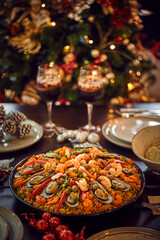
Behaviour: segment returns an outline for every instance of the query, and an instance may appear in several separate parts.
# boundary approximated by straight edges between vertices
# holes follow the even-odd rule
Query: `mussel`
[[[69,192],[66,197],[65,200],[66,205],[68,205],[70,207],[74,207],[78,206],[79,202],[80,190],[78,186],[77,185],[73,185],[69,190]]]
[[[44,154],[43,157],[53,158],[57,158],[58,157],[58,153],[52,152],[48,152]]]
[[[113,188],[120,191],[128,191],[130,189],[130,185],[127,184],[127,183],[116,178],[115,177],[112,181],[111,179],[112,188]]]
[[[37,175],[32,177],[32,178],[27,181],[26,186],[31,187],[32,187],[41,183],[47,179],[47,178],[51,177],[54,173],[55,172],[44,172],[46,173],[38,174]]]
[[[123,168],[122,171],[127,174],[132,175],[133,174],[134,176],[135,172],[132,170],[127,168]]]
[[[94,180],[91,182],[90,189],[90,190],[93,196],[99,201],[105,204],[110,203],[113,201],[113,197],[109,194],[101,184]]]
[[[24,168],[20,170],[15,173],[15,177],[19,177],[19,175],[32,174],[36,173],[37,172],[42,171],[44,168],[45,167],[40,164],[34,164],[36,165],[32,165],[25,167]]]
[[[58,178],[49,182],[43,190],[42,195],[44,198],[49,198],[55,195],[59,190],[62,186],[62,185],[64,182],[66,178],[66,177],[63,176],[63,177]]]

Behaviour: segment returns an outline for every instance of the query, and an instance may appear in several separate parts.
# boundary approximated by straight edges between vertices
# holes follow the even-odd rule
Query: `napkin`
[[[148,196],[149,203],[151,204],[158,203],[156,204],[160,203],[160,196]],[[159,212],[152,210],[153,215],[160,215],[160,212]]]

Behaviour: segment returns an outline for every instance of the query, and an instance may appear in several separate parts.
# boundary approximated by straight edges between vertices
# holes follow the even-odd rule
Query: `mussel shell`
[[[110,203],[113,201],[113,198],[106,190],[100,183],[94,180],[91,182],[90,189],[90,190],[93,196],[99,201],[105,204]],[[95,184],[99,186],[97,187],[103,191],[104,194],[105,192],[106,198],[107,199],[102,199],[96,195],[97,188],[96,190],[93,189],[93,185]]]
[[[130,185],[127,184],[127,183],[116,178],[115,177],[112,181],[111,179],[112,188],[116,190],[123,191],[128,191],[130,189]]]
[[[44,157],[53,158],[57,158],[58,154],[54,152],[48,152],[43,155]]]
[[[47,178],[51,177],[54,173],[55,172],[49,172],[49,173],[46,177],[44,173],[42,174],[37,174],[37,175],[32,177],[32,178],[27,181],[26,186],[28,187],[32,187],[41,183],[47,179]],[[38,179],[39,176],[39,181],[36,181],[35,184],[32,184],[31,181],[35,180],[33,179]]]
[[[65,199],[65,201],[66,205],[70,207],[74,207],[78,206],[79,202],[79,200],[77,202],[72,203],[67,201],[68,195],[67,195]],[[80,190],[78,189],[77,195],[78,199],[79,199],[80,194]],[[69,194],[71,194],[70,192]]]
[[[21,169],[23,170],[18,171],[15,173],[15,177],[20,177],[18,176],[28,174],[24,172],[27,170],[32,170],[33,168],[34,172],[30,174],[33,174],[37,172],[41,171],[45,168],[44,167],[40,167],[40,169],[36,170],[34,170],[34,166],[32,165],[30,166],[26,166],[28,167]]]
[[[105,158],[117,158],[117,154],[113,153],[109,153],[103,152],[99,154],[97,154],[98,157]]]
[[[127,168],[123,168],[122,171],[127,174],[132,175],[133,174],[134,176],[135,172],[132,170]]]
[[[45,187],[42,192],[42,196],[45,198],[49,198],[53,196],[59,191],[62,186],[62,184],[59,184],[57,181],[57,179],[54,180],[49,182]],[[47,193],[46,190],[51,184],[54,184],[52,183],[57,183],[57,185],[56,189],[52,192],[51,193]],[[62,177],[60,178],[64,178],[65,181],[66,177]]]

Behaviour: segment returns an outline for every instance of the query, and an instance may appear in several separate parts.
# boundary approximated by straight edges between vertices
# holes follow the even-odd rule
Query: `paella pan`
[[[24,203],[36,209],[53,213],[57,215],[70,216],[89,216],[109,213],[119,209],[137,200],[143,191],[145,183],[144,176],[142,172],[132,159],[112,153],[108,153],[106,149],[99,149],[95,147],[80,149],[75,149],[64,146],[64,147],[35,155],[23,160],[16,165],[13,169],[10,176],[10,184],[13,194]]]

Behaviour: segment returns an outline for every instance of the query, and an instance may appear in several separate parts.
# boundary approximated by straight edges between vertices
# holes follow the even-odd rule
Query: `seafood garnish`
[[[34,187],[32,186],[37,185],[41,183],[47,179],[47,178],[51,177],[54,173],[55,172],[46,172],[42,174],[37,174],[37,175],[32,177],[31,179],[27,181],[26,186],[29,187]]]
[[[101,184],[94,180],[93,180],[90,187],[90,190],[93,196],[99,201],[106,204],[109,203],[111,203],[113,200],[112,196],[111,196]]]
[[[123,168],[122,171],[125,173],[131,175],[136,173],[132,170],[127,168]]]
[[[78,206],[79,202],[80,189],[79,188],[77,185],[73,185],[71,189],[67,195],[65,199],[66,206],[67,205],[70,207],[74,207]]]
[[[66,178],[65,176],[60,176],[60,177],[53,180],[48,183],[44,189],[42,193],[42,196],[45,198],[49,198],[55,195],[59,190],[62,186],[62,185],[64,182]]]
[[[31,174],[41,171],[45,168],[44,167],[38,164],[36,166],[34,165],[28,166],[16,172],[15,177],[19,177],[20,175]]]
[[[116,189],[117,190],[124,191],[128,191],[130,189],[130,185],[129,185],[126,183],[118,179],[114,178],[115,179],[111,180],[112,188]]]

